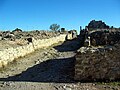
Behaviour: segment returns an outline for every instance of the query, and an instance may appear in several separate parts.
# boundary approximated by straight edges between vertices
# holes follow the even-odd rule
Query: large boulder
[[[104,23],[106,22],[101,21],[97,21],[93,20],[91,21],[90,22],[87,27],[89,30],[102,29],[108,29],[110,27]]]

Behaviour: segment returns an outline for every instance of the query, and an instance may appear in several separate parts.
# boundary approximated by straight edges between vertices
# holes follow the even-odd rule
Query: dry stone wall
[[[11,62],[15,59],[20,58],[18,57],[22,57],[28,54],[33,52],[37,49],[47,47],[52,45],[53,44],[57,43],[61,41],[64,42],[66,37],[66,34],[61,34],[61,35],[47,39],[43,39],[33,40],[33,42],[26,45],[16,47],[12,47],[4,49],[0,51],[0,67],[4,67],[5,66],[10,62]]]
[[[120,44],[116,44],[116,45],[109,47],[111,46],[107,47],[109,46],[102,48],[93,48],[85,47],[81,47],[76,56],[75,67],[75,80],[86,81],[115,81],[115,80],[119,81],[120,79]]]

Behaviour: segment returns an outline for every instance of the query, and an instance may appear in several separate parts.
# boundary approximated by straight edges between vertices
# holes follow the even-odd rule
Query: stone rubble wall
[[[43,39],[33,40],[33,42],[26,45],[16,47],[15,49],[15,47],[7,48],[3,50],[0,51],[0,67],[4,67],[5,66],[10,62],[11,62],[16,59],[20,57],[22,57],[28,54],[33,52],[37,49],[51,46],[53,44],[57,43],[61,41],[64,42],[66,37],[66,34],[61,34],[61,35],[47,39]]]
[[[116,81],[120,80],[120,44],[116,45],[102,48],[96,48],[92,49],[90,46],[90,48],[86,47],[81,47],[81,48],[78,52],[76,56],[75,67],[75,74],[74,78],[75,80],[84,81],[91,81],[89,82],[94,81]]]

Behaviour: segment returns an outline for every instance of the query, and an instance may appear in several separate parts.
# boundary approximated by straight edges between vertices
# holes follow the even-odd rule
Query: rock
[[[0,36],[0,41],[3,40],[3,37]]]
[[[39,64],[41,62],[39,61],[35,61],[35,64]]]
[[[87,49],[88,50],[90,49],[87,47],[81,47],[78,51],[78,52],[85,53],[86,53]]]
[[[107,46],[103,48],[92,48],[92,47],[87,49],[87,47],[81,47],[76,56],[75,67],[75,80],[86,81],[99,81],[99,80],[101,81],[106,80],[104,81],[108,80],[109,81],[120,80],[120,62],[119,58],[120,60],[120,54],[119,56],[120,50],[120,44],[118,47],[117,45],[117,50],[114,50],[113,48],[114,46],[110,47],[112,46]]]
[[[116,31],[114,33],[112,32],[107,32],[100,30],[102,31],[96,31],[98,30],[94,31],[96,32],[90,33],[91,40],[91,44],[94,46],[103,45],[113,45],[119,42],[120,40],[120,34],[119,36],[120,32]]]

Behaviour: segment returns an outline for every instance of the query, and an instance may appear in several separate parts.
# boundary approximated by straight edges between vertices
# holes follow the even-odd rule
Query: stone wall
[[[61,41],[64,42],[66,37],[66,34],[61,34],[61,35],[47,39],[39,39],[35,40],[35,39],[30,43],[22,46],[14,47],[7,48],[0,51],[0,67],[6,66],[9,62],[11,62],[15,59],[20,58],[18,57],[22,57],[28,54],[33,52],[37,49],[47,47],[52,45],[53,44],[57,43]]]
[[[113,45],[119,42],[120,40],[120,31],[118,31],[110,32],[109,30],[107,31],[97,31],[90,34],[91,40],[91,44],[94,46],[103,45],[107,45],[105,44],[109,45]]]
[[[75,75],[74,79],[76,80],[85,81],[115,81],[115,80],[119,81],[120,79],[120,44],[115,44],[114,46],[98,47],[100,48],[96,47],[97,48],[89,47],[81,47],[76,56],[75,67]]]

